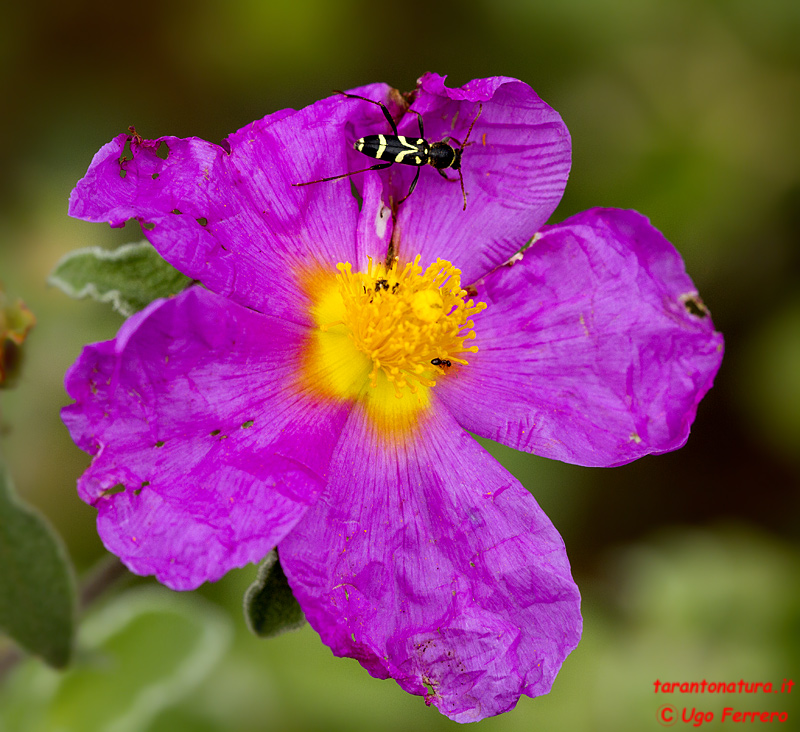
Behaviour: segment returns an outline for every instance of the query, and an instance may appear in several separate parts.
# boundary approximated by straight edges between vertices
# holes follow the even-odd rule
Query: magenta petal
[[[518,263],[495,270],[479,287],[478,299],[486,301],[489,308],[475,318],[479,353],[469,356],[470,365],[436,388],[464,428],[521,450],[581,465],[610,466],[626,463],[647,454],[674,450],[685,443],[699,403],[712,384],[722,359],[723,341],[704,308],[676,250],[642,215],[632,211],[593,209],[544,230]]]
[[[428,73],[420,79],[417,95],[411,109],[423,115],[426,138],[432,143],[452,135],[463,143],[470,126],[474,122],[468,145],[463,152],[462,173],[468,200],[467,210],[463,212],[463,198],[456,171],[446,170],[451,182],[443,180],[430,166],[422,170],[416,190],[400,208],[397,225],[401,231],[401,255],[409,259],[420,253],[424,263],[440,258],[453,262],[462,270],[462,283],[472,283],[517,252],[548,219],[558,204],[565,188],[571,161],[571,140],[567,129],[558,113],[541,100],[527,84],[504,76],[475,80],[458,89],[444,87],[444,77]],[[398,194],[405,195],[413,173],[408,171],[394,186]],[[409,113],[403,118],[405,134],[415,135],[416,116]],[[392,175],[399,176],[401,166],[394,166]]]
[[[324,486],[329,459],[347,410],[316,403],[293,386],[306,329],[245,309],[197,287],[173,299],[158,301],[125,322],[116,340],[87,346],[66,377],[66,390],[76,401],[61,412],[75,443],[96,457],[77,485],[82,499],[98,507],[98,530],[106,546],[134,572],[153,575],[173,589],[192,589],[207,580],[216,580],[230,569],[261,559],[296,523]]]
[[[308,308],[297,282],[304,272],[319,265],[333,269],[338,262],[360,263],[368,255],[384,257],[386,225],[358,248],[354,234],[359,223],[359,208],[348,183],[293,186],[335,172],[346,172],[348,149],[342,130],[356,110],[337,95],[299,111],[285,110],[252,123],[227,139],[224,147],[198,140],[169,137],[149,140],[122,134],[101,149],[70,197],[70,215],[92,221],[106,221],[117,227],[133,217],[144,223],[145,235],[169,263],[216,292],[258,311],[292,319]],[[377,214],[372,210],[364,213],[373,219]]]
[[[331,481],[324,495],[279,545],[282,566],[309,621],[336,655],[355,657],[374,677],[392,677],[408,692],[424,696],[450,718],[460,722],[474,721],[512,709],[522,693],[531,696],[547,693],[565,657],[577,645],[581,630],[578,589],[572,581],[563,541],[531,495],[458,426],[444,409],[437,409],[413,444],[388,448],[357,413],[347,423],[331,467]]]

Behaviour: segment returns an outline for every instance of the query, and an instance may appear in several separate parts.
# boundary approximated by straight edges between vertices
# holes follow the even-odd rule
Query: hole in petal
[[[156,153],[161,159],[166,160],[169,154],[169,148],[167,144],[163,141],[159,143],[157,150],[156,148]]]
[[[680,299],[688,313],[694,316],[701,318],[708,317],[709,312],[697,293],[689,293],[681,295]]]
[[[202,226],[207,226],[208,222],[207,218],[203,217],[201,217],[196,219],[198,223]]]
[[[359,211],[361,211],[363,203],[363,197],[359,193],[354,181],[353,182],[352,177],[350,181],[351,192],[352,196],[356,199],[358,206]]]
[[[163,447],[165,443],[164,441],[158,441],[155,443],[155,447],[158,448]]]
[[[172,210],[172,213],[178,215],[182,215],[182,212],[178,209],[176,208]]]
[[[214,429],[209,435],[213,437],[219,435],[221,432],[222,431],[218,429]]]
[[[131,138],[128,138],[126,141],[118,161],[120,169],[120,177],[125,178],[127,174],[124,164],[133,159],[133,154],[131,148]]]
[[[121,493],[125,491],[125,485],[119,483],[114,486],[101,492],[99,497],[106,497],[114,494]]]
[[[141,222],[141,225],[143,229],[150,231],[154,229],[155,227],[155,223],[151,222]]]
[[[241,426],[244,430],[245,429],[252,427],[254,423],[254,420],[249,420],[244,422]]]
[[[426,699],[438,698],[438,682],[430,678],[424,673],[421,680],[426,689]]]

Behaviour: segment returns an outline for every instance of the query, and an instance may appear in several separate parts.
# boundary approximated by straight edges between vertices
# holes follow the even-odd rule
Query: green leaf
[[[147,588],[130,591],[118,596],[108,605],[87,617],[78,634],[78,660],[65,672],[58,674],[40,664],[23,664],[0,693],[0,728],[24,732],[62,732],[67,730],[85,732],[137,732],[148,729],[158,714],[178,703],[202,683],[229,648],[232,637],[232,623],[226,615],[210,603],[195,596],[171,593],[165,590]]]
[[[254,634],[261,637],[273,637],[302,626],[305,621],[304,615],[292,592],[278,559],[278,553],[274,548],[260,564],[256,581],[247,590],[244,597],[244,612],[247,625]]]
[[[90,297],[101,302],[110,302],[116,311],[127,317],[140,310],[156,299],[176,294],[188,287],[192,280],[179,272],[166,262],[147,241],[124,245],[114,250],[106,250],[96,247],[75,250],[62,258],[48,279],[49,283],[58,287],[68,295],[75,298]]]
[[[76,593],[73,573],[60,539],[46,521],[31,508],[23,505],[13,496],[11,484],[4,468],[0,463],[0,628],[27,650],[41,657],[52,666],[64,667],[70,659],[74,631]]]

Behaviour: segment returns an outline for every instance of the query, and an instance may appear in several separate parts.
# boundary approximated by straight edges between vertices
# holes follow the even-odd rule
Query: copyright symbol
[[[663,705],[657,710],[656,714],[658,722],[663,726],[672,726],[675,724],[674,713],[674,708],[670,705]]]

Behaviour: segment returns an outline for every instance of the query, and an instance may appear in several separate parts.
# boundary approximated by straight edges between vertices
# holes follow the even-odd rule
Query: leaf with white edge
[[[10,479],[0,463],[0,629],[28,651],[43,658],[49,664],[60,669],[70,661],[75,625],[76,591],[72,569],[60,538],[44,519],[30,507],[24,505],[14,496]]]
[[[193,281],[168,264],[146,240],[138,243],[126,244],[114,250],[105,250],[98,247],[83,248],[70,252],[61,259],[48,279],[49,283],[58,287],[69,296],[76,298],[90,297],[101,302],[109,302],[117,312],[127,317],[140,310],[156,299],[177,294],[190,285]]]
[[[260,637],[273,637],[287,631],[301,627],[305,621],[303,612],[294,596],[278,559],[277,552],[274,548],[260,564],[256,580],[247,590],[244,597],[244,611],[246,623],[251,632]]]
[[[199,597],[185,594],[177,595],[161,589],[146,588],[129,591],[116,597],[111,603],[85,618],[78,635],[79,657],[66,672],[58,674],[41,665],[23,664],[0,691],[0,729],[12,729],[16,732],[60,732],[65,730],[85,732],[137,732],[148,729],[159,714],[178,704],[204,681],[229,649],[233,635],[231,619],[215,606]]]

